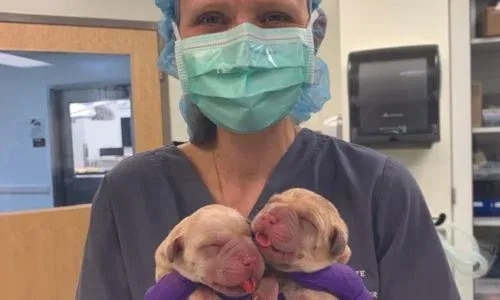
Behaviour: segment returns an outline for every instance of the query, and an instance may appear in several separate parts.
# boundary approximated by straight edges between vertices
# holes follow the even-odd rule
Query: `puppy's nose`
[[[256,263],[256,257],[250,253],[240,253],[239,256],[239,260],[242,266],[249,269],[253,268],[253,267]]]
[[[249,267],[253,264],[254,260],[254,259],[248,256],[244,256],[241,261],[242,261],[242,263],[245,267]]]
[[[276,224],[278,221],[277,217],[270,214],[267,214],[262,217],[262,221],[263,221],[272,225]]]

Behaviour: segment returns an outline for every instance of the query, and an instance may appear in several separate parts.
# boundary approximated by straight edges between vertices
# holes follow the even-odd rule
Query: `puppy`
[[[252,239],[250,222],[237,211],[225,206],[215,204],[203,207],[184,219],[174,227],[166,238],[157,249],[155,255],[156,268],[155,273],[156,282],[166,274],[174,270],[193,282],[201,283],[203,287],[198,289],[190,296],[189,300],[200,299],[220,299],[215,292],[231,297],[241,297],[255,292],[258,284],[263,276],[265,265],[262,257]],[[276,299],[278,291],[277,282],[275,287],[271,286],[266,280],[259,284],[259,295],[264,296],[263,299]]]
[[[286,280],[286,272],[304,272],[308,273],[320,270],[334,263],[345,263],[351,258],[351,251],[348,245],[348,228],[335,206],[331,202],[319,195],[309,190],[294,188],[279,194],[274,195],[254,219],[251,225],[256,243],[267,264],[283,275],[280,279],[280,288],[287,299],[338,299],[330,294],[305,289],[290,281]]]

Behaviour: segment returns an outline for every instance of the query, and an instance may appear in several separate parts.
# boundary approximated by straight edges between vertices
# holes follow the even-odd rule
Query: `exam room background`
[[[441,124],[441,141],[430,149],[424,150],[401,150],[383,151],[406,164],[421,186],[433,214],[445,213],[449,215],[452,210],[451,199],[452,175],[452,144],[450,90],[450,26],[449,9],[458,1],[432,0],[406,1],[394,0],[368,1],[364,0],[324,0],[322,5],[329,17],[329,25],[326,38],[319,55],[329,63],[332,87],[332,99],[321,112],[306,125],[313,129],[320,129],[323,120],[339,113],[347,114],[347,89],[346,66],[348,52],[365,48],[373,48],[416,43],[434,43],[439,45],[442,65]],[[157,22],[161,17],[160,12],[155,6],[153,0],[144,1],[128,0],[51,0],[50,5],[45,1],[28,0],[26,1],[0,1],[0,12],[98,18],[152,21]],[[187,137],[185,124],[179,112],[178,101],[180,94],[180,86],[176,80],[170,80],[171,135],[174,140],[185,140]],[[466,209],[456,209],[455,218],[462,220],[466,224],[472,224],[470,207]],[[348,136],[348,129],[345,123],[343,136]],[[466,80],[463,85],[470,85]],[[470,160],[465,163],[470,166]]]

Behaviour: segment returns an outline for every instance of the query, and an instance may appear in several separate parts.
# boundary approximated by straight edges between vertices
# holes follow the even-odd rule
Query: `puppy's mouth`
[[[281,250],[277,247],[273,243],[270,237],[265,233],[261,232],[257,232],[254,237],[257,245],[262,249],[268,250],[274,252],[278,254],[287,255],[292,255],[295,253],[293,252],[285,251]]]
[[[240,284],[236,286],[227,286],[213,282],[210,285],[213,289],[227,296],[232,297],[236,297],[248,294],[251,294],[255,292],[257,285],[257,279],[253,277],[250,277],[244,281]]]

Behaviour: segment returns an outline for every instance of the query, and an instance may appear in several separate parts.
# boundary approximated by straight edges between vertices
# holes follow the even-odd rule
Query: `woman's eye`
[[[208,12],[210,13],[205,13],[199,16],[196,20],[196,24],[199,25],[217,25],[224,24],[225,20],[224,16],[222,13],[214,12]]]
[[[262,24],[267,25],[267,24],[272,25],[277,25],[290,22],[292,18],[288,15],[284,13],[276,12],[271,12],[273,13],[268,13],[259,18],[259,22]]]

